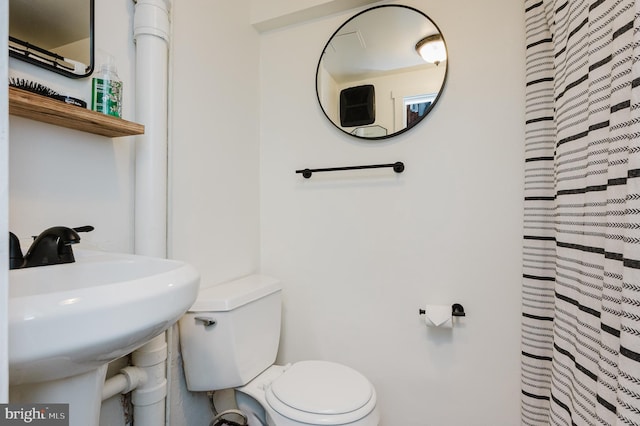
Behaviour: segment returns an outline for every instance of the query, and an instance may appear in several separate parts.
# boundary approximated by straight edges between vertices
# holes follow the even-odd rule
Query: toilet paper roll
[[[425,310],[425,322],[428,327],[448,328],[452,328],[452,310],[451,306],[445,305],[426,305]]]

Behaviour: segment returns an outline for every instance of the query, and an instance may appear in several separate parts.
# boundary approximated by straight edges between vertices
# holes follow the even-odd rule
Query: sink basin
[[[199,273],[192,267],[184,262],[133,255],[74,249],[76,263],[11,270],[9,274],[9,348],[10,386],[50,381],[78,375],[98,369],[110,362],[136,349],[174,324],[195,301],[199,284]]]

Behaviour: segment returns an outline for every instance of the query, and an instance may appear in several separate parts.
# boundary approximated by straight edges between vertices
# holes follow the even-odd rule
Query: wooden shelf
[[[43,96],[9,86],[9,113],[18,116],[55,125],[109,137],[118,137],[144,134],[144,125],[100,113]]]

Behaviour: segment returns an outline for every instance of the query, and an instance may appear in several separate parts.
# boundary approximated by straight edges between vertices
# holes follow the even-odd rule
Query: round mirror
[[[316,90],[319,103],[325,115],[340,130],[355,137],[366,139],[384,139],[403,133],[421,121],[430,111],[437,101],[445,83],[447,72],[447,54],[443,36],[436,25],[423,13],[411,7],[399,5],[382,5],[363,11],[349,19],[334,33],[325,46],[318,63],[316,75]]]

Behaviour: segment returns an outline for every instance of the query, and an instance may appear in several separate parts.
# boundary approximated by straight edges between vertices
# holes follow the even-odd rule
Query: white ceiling
[[[10,35],[49,50],[89,37],[89,19],[90,13],[89,0],[9,0],[9,21]]]
[[[357,80],[367,77],[395,72],[401,69],[434,66],[425,63],[415,51],[415,44],[424,37],[438,33],[436,26],[422,14],[412,9],[404,7],[380,7],[365,12],[346,23],[333,37],[326,47],[323,57],[323,65],[338,83]]]

